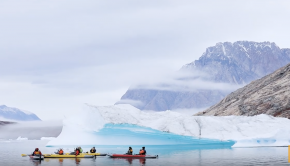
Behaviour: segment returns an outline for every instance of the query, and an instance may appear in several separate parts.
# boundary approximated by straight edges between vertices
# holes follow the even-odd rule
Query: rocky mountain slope
[[[194,79],[201,79],[217,83],[225,83],[237,85],[244,85],[252,81],[260,78],[274,71],[290,62],[290,49],[280,49],[275,43],[265,42],[259,42],[239,41],[232,43],[228,42],[218,43],[215,46],[207,48],[201,57],[193,62],[183,66],[180,71],[195,72],[201,72],[205,73],[206,77],[197,77]],[[220,101],[230,92],[225,90],[201,89],[193,91],[176,91],[152,89],[136,89],[131,88],[122,96],[120,101],[116,103],[129,103],[142,110],[154,110],[158,111],[188,108],[201,108],[208,107]]]
[[[8,107],[5,105],[1,105],[0,108],[0,120],[1,118],[1,117],[5,119],[11,120],[22,121],[27,121],[40,120],[36,115],[30,112],[21,110],[17,108]]]
[[[262,78],[252,82],[246,86],[235,91],[230,94],[217,104],[204,111],[195,115],[210,115],[219,116],[236,115],[240,115],[251,116],[261,114],[266,114],[271,115],[277,117],[284,117],[290,119],[290,62],[289,64]]]

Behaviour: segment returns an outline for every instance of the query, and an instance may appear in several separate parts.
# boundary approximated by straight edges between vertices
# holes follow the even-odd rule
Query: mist
[[[32,121],[28,122],[15,122],[10,124],[0,125],[0,139],[2,139],[6,140],[10,139],[14,140],[18,138],[18,137],[27,138],[31,140],[38,140],[42,138],[40,137],[56,137],[61,133],[62,129],[62,121]]]
[[[83,2],[73,0],[29,1],[10,0],[12,1],[0,1],[0,19],[1,23],[0,32],[1,39],[0,44],[0,75],[0,104],[7,105],[32,112],[44,120],[61,119],[80,109],[83,103],[90,103],[94,105],[112,105],[118,101],[128,88],[139,85],[143,88],[151,88],[165,90],[176,90],[187,91],[197,88],[212,87],[211,83],[200,81],[196,83],[177,80],[171,78],[162,80],[159,79],[178,71],[182,65],[192,62],[200,57],[207,47],[212,46],[219,42],[234,42],[240,40],[246,40],[259,42],[268,41],[275,42],[280,48],[289,48],[290,24],[287,20],[290,13],[289,6],[290,1],[280,0],[273,1],[267,0],[248,0],[194,1],[184,0],[178,1],[168,0],[152,1],[137,1],[127,0],[114,2],[110,1],[96,1],[90,0]],[[168,88],[162,89],[159,83],[169,83]],[[227,88],[229,85],[217,85],[219,89]],[[156,84],[150,83],[158,80]]]

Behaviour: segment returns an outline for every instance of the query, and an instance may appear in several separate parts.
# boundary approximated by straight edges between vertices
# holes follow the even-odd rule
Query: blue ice
[[[130,143],[126,145],[132,144],[137,145],[145,145],[143,144],[150,145],[170,145],[183,144],[206,145],[214,145],[212,144],[223,146],[231,146],[236,142],[232,141],[224,141],[212,139],[200,139],[195,137],[179,135],[167,132],[164,132],[147,127],[137,126],[139,125],[125,124],[106,124],[100,131],[93,133],[99,137],[103,137],[103,139],[111,140],[115,140],[117,145],[123,145],[125,144],[121,142],[128,142]]]

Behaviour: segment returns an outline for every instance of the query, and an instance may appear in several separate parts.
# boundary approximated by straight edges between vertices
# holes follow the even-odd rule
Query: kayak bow
[[[37,160],[43,160],[44,158],[44,156],[38,156],[28,155],[30,159]]]

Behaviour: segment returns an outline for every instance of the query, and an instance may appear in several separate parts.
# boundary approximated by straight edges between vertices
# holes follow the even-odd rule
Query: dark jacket
[[[96,149],[92,149],[91,148],[90,153],[96,153]]]

